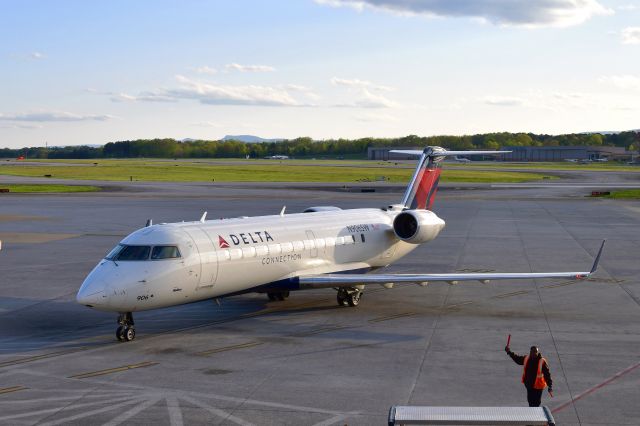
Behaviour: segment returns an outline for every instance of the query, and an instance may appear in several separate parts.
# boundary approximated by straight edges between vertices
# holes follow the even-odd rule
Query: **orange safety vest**
[[[547,387],[547,383],[544,377],[542,370],[543,363],[547,363],[545,359],[541,357],[538,362],[536,377],[533,385],[534,389],[542,390]],[[522,383],[525,383],[525,378],[529,356],[528,354],[524,359],[522,379]]]

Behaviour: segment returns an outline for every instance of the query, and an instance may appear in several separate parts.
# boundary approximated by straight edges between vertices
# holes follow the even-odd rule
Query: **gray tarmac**
[[[585,198],[592,188],[635,186],[635,177],[589,174],[535,185],[443,185],[433,210],[448,223],[440,237],[388,268],[388,272],[587,270],[603,238],[607,243],[598,274],[585,282],[544,280],[419,286],[368,287],[359,308],[337,307],[334,290],[297,291],[286,302],[268,302],[263,294],[226,298],[220,306],[210,301],[136,314],[137,340],[125,344],[115,341],[116,317],[75,304],[74,295],[87,273],[123,236],[144,225],[147,218],[162,222],[198,219],[206,209],[209,218],[279,213],[284,204],[291,213],[313,205],[336,205],[344,208],[376,207],[400,201],[402,186],[379,183],[368,185],[213,184],[100,183],[107,190],[101,193],[54,195],[0,194],[0,425],[98,424],[223,424],[358,425],[385,424],[390,405],[526,406],[526,393],[520,381],[521,369],[503,351],[508,333],[512,335],[511,349],[523,353],[536,343],[549,361],[554,380],[554,398],[542,397],[560,425],[636,425],[640,423],[640,292],[637,275],[640,249],[640,202]],[[22,178],[0,177],[0,182],[33,181]],[[372,186],[377,192],[359,192]]]

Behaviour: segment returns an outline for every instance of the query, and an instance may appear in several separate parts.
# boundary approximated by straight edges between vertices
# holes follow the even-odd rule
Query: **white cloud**
[[[183,76],[176,76],[176,78],[181,85],[179,88],[171,89],[166,91],[166,95],[176,99],[193,99],[205,104],[222,105],[246,105],[269,106],[302,106],[286,90],[279,88],[264,86],[249,85],[245,86],[236,86],[220,85],[193,80]]]
[[[225,65],[225,69],[234,71],[245,72],[271,72],[275,71],[275,68],[270,66],[264,65],[243,65],[235,63],[230,64]]]
[[[388,11],[399,14],[422,15],[430,17],[459,17],[478,18],[499,25],[533,27],[541,27],[550,26],[563,27],[581,24],[594,16],[612,14],[613,10],[605,7],[597,0],[445,0],[316,0],[317,3],[333,6],[347,6],[362,10],[368,7]]]
[[[516,97],[498,96],[487,96],[482,99],[483,103],[493,106],[507,107],[520,106],[524,106],[526,102],[524,99]]]
[[[285,90],[301,93],[303,95],[312,100],[317,101],[321,99],[321,96],[316,93],[312,88],[300,85],[294,84],[288,84],[281,87]]]
[[[178,100],[161,92],[143,92],[138,95],[132,95],[125,93],[114,93],[108,92],[107,94],[113,102],[134,102],[138,101],[151,102],[175,102]]]
[[[353,102],[333,105],[339,107],[362,108],[395,108],[400,107],[398,103],[387,98],[381,95],[373,94],[369,90],[365,89],[359,89],[357,97]]]
[[[217,69],[207,66],[203,66],[195,68],[195,71],[200,74],[207,74],[212,75],[217,73]]]
[[[39,129],[43,128],[43,126],[38,124],[24,123],[13,123],[11,124],[0,124],[0,128],[9,129],[26,129],[28,130]]]
[[[45,57],[45,55],[40,52],[39,52],[36,51],[29,54],[29,58],[33,60],[37,60],[44,59]]]
[[[82,115],[69,112],[49,111],[38,111],[40,112],[35,112],[16,114],[4,114],[0,113],[0,121],[17,122],[70,122],[93,121],[107,121],[116,117],[109,115]]]
[[[331,78],[331,83],[335,86],[341,86],[353,88],[363,88],[376,90],[383,91],[391,91],[394,89],[388,86],[378,85],[368,81],[356,79],[346,79],[335,77]]]
[[[618,10],[625,11],[632,11],[640,9],[640,5],[634,4],[629,3],[629,4],[622,5],[617,7]]]
[[[623,29],[621,33],[622,39],[622,44],[640,44],[640,27],[628,27]]]
[[[203,104],[216,105],[241,105],[264,106],[314,106],[308,103],[299,101],[289,92],[299,92],[310,99],[318,96],[310,89],[303,86],[287,85],[276,87],[252,85],[224,85],[202,81],[179,75],[175,77],[178,83],[177,87],[169,88],[163,88],[151,91],[147,91],[135,94],[108,92],[102,92],[92,89],[86,89],[90,92],[108,96],[114,102],[176,102],[180,100],[194,100]]]
[[[599,78],[599,82],[604,83],[611,84],[619,88],[627,90],[640,90],[640,76],[628,75],[614,75],[612,76],[604,76]]]
[[[362,89],[362,98],[356,101],[356,106],[368,108],[394,108],[398,106],[397,103],[388,99],[383,96],[371,93],[368,89]]]

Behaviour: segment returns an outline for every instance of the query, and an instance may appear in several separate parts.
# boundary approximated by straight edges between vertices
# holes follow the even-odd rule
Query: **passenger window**
[[[148,260],[150,251],[151,250],[150,246],[143,246],[125,245],[118,255],[116,260],[121,261],[137,261]]]
[[[181,256],[177,246],[154,246],[151,255],[151,259],[154,260],[180,258]]]
[[[268,254],[268,251],[267,246],[258,246],[256,247],[255,248],[257,257],[258,256],[264,256]]]
[[[242,250],[240,249],[234,249],[230,250],[230,259],[232,260],[241,259],[242,257]]]
[[[244,247],[246,248],[242,248],[243,257],[247,258],[256,256],[256,251],[254,247]]]
[[[289,253],[293,251],[294,249],[293,245],[291,242],[281,243],[282,251],[282,253]]]

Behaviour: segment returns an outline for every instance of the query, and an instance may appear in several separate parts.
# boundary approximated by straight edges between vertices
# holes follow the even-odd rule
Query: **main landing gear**
[[[287,291],[277,292],[268,292],[267,295],[269,300],[272,301],[283,301],[285,300],[289,297],[290,293],[287,289]]]
[[[135,331],[133,318],[131,312],[127,312],[125,313],[120,313],[118,317],[118,322],[119,326],[116,332],[116,336],[119,341],[132,341],[135,337]]]
[[[355,288],[338,288],[337,291],[337,302],[339,306],[345,306],[356,307],[360,302],[363,292],[362,290]]]

